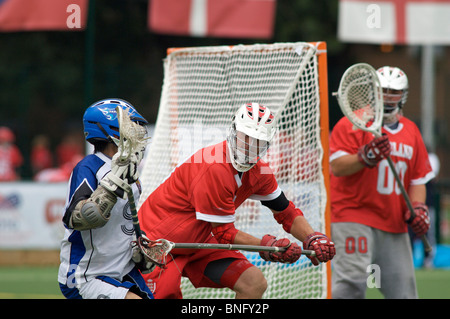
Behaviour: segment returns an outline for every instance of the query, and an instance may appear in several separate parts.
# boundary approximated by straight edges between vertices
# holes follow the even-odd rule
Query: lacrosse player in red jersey
[[[309,257],[314,265],[331,260],[335,253],[334,245],[326,235],[314,231],[304,217],[302,212],[289,201],[279,187],[268,164],[260,160],[265,154],[276,132],[273,113],[266,107],[257,103],[249,103],[241,106],[233,117],[226,141],[201,149],[186,161],[178,166],[171,174],[142,204],[138,213],[141,226],[150,239],[166,239],[173,242],[238,244],[289,247],[285,252],[263,252],[259,254],[265,261],[291,263],[298,260],[301,254],[301,249],[299,245],[286,239],[278,239],[268,234],[261,239],[236,229],[234,225],[236,209],[248,198],[260,200],[264,206],[270,208],[276,221],[288,232],[303,243],[303,248],[315,251],[317,257]],[[165,269],[156,268],[151,274],[143,276],[153,285],[155,298],[182,298],[180,286],[182,276],[188,277],[195,287],[229,288],[235,291],[237,298],[261,298],[268,285],[261,271],[246,259],[244,255],[238,251],[201,249],[179,251],[173,250]]]
[[[382,137],[375,138],[371,133],[355,129],[345,116],[334,126],[330,139],[331,189],[331,218],[332,236],[336,244],[336,257],[333,261],[332,284],[332,298],[364,298],[367,287],[378,287],[385,298],[418,298],[417,294],[411,248],[407,230],[408,223],[417,236],[425,235],[429,227],[428,209],[425,204],[426,194],[425,184],[434,177],[428,158],[427,151],[418,128],[414,123],[402,115],[402,109],[407,99],[408,81],[406,74],[398,68],[386,66],[376,70],[383,90],[384,111]],[[386,159],[390,155],[413,205],[416,217],[412,218]]]

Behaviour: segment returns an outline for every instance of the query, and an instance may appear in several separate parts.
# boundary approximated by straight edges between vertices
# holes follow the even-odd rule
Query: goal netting
[[[327,217],[328,105],[327,95],[326,50],[325,42],[307,43],[285,43],[171,49],[164,61],[164,78],[158,116],[141,174],[143,192],[139,206],[152,191],[168,176],[175,166],[202,147],[225,140],[232,116],[241,104],[251,102],[259,102],[277,113],[278,132],[264,159],[269,163],[274,172],[279,185],[289,199],[304,212],[305,217],[315,230],[328,233]],[[329,296],[329,263],[315,267],[304,255],[295,264],[268,263],[262,260],[257,253],[244,252],[250,261],[262,270],[268,282],[268,288],[263,298],[325,298]],[[267,233],[279,237],[287,237],[295,241],[273,218],[272,213],[257,200],[248,199],[236,211],[236,228],[260,238]],[[182,279],[183,298],[234,298],[234,293],[228,289],[194,289],[187,278]]]

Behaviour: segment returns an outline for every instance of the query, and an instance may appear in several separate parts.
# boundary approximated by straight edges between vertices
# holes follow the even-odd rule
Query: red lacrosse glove
[[[367,167],[372,168],[376,166],[378,162],[385,158],[389,156],[391,151],[391,147],[387,135],[383,135],[380,137],[374,138],[371,142],[359,148],[358,153],[358,160]]]
[[[314,232],[306,237],[303,243],[303,248],[306,250],[314,250],[316,255],[317,256],[307,256],[315,266],[319,265],[319,262],[326,262],[330,260],[335,256],[336,252],[335,245],[326,235],[319,232]]]
[[[260,252],[261,258],[267,261],[275,262],[288,263],[292,263],[296,262],[299,258],[301,254],[301,248],[297,243],[292,243],[287,239],[285,238],[278,240],[274,236],[266,234],[262,239],[260,245],[264,246],[287,247],[287,250],[283,252]]]
[[[430,225],[430,220],[428,214],[428,207],[424,203],[418,202],[411,202],[414,209],[415,217],[413,218],[409,210],[406,211],[404,216],[405,220],[411,227],[413,231],[416,235],[420,237],[426,234],[429,229]]]

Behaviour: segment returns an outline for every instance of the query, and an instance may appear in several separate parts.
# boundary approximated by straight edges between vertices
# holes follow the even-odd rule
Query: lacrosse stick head
[[[142,237],[137,238],[137,244],[139,248],[144,255],[146,259],[147,259],[161,268],[165,268],[167,261],[167,256],[174,247],[174,243],[164,239],[152,240],[147,239],[141,236]]]
[[[356,128],[371,132],[376,135],[380,136],[383,117],[383,99],[382,90],[378,76],[374,68],[368,64],[363,63],[353,65],[347,69],[341,79],[338,91],[336,94],[339,105],[343,113],[352,123]]]
[[[119,158],[118,158],[121,163],[125,163],[128,161],[132,154],[140,151],[145,148],[148,142],[149,138],[146,137],[147,133],[145,126],[140,125],[139,122],[132,121],[132,117],[135,112],[134,108],[125,107],[125,108],[119,105],[116,108],[119,132],[119,138],[113,137],[113,141],[115,142],[118,147]]]

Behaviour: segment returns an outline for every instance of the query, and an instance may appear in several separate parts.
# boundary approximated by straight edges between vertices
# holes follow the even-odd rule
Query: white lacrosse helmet
[[[384,123],[388,124],[397,122],[399,114],[403,106],[406,102],[409,88],[407,75],[402,70],[396,67],[385,66],[378,69],[377,72],[383,91],[384,115]]]
[[[227,144],[232,164],[235,169],[240,172],[244,172],[249,170],[265,155],[276,132],[274,120],[274,114],[266,107],[258,103],[248,103],[241,106],[232,118],[232,123],[227,136]]]

